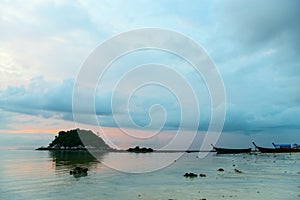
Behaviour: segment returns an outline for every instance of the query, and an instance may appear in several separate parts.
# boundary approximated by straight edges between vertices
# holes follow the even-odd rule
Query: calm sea
[[[119,162],[119,167],[126,166],[128,170],[131,166],[146,166],[149,160],[156,159],[158,164],[175,153],[159,153],[145,154],[123,153],[104,153],[98,160],[86,153],[78,152],[68,152],[70,153],[24,150],[0,150],[0,199],[4,200],[69,199],[67,200],[80,199],[160,199],[166,200],[171,199],[205,199],[209,200],[226,199],[281,199],[300,199],[300,154],[280,154],[276,155],[270,154],[244,155],[216,155],[212,152],[204,159],[198,158],[198,153],[186,153],[172,164],[160,170],[148,173],[134,174],[121,172],[110,168],[103,164],[112,159]],[[75,177],[69,174],[70,170],[77,166],[89,168],[88,175],[83,177]],[[206,177],[192,179],[183,177],[185,172],[204,173]],[[243,173],[238,173],[233,170],[238,168]],[[223,168],[225,172],[219,172],[218,168]]]

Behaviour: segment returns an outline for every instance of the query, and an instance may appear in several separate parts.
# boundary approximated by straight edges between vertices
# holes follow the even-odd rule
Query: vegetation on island
[[[111,148],[105,143],[103,139],[92,132],[92,131],[88,130],[72,129],[74,130],[64,131],[60,131],[53,141],[50,143],[48,147],[44,147],[38,148],[38,150],[42,150],[61,149],[82,149],[93,148],[97,149],[110,150]]]

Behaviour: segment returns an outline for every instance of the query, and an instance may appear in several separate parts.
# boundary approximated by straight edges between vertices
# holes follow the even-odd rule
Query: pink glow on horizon
[[[57,134],[58,132],[58,130],[56,129],[20,129],[18,130],[6,130],[6,132],[13,134],[42,134],[40,133],[45,134]]]
[[[107,144],[114,148],[118,149],[122,149],[131,147],[135,145],[158,148],[162,147],[172,140],[176,134],[176,131],[165,131],[159,132],[154,135],[153,131],[147,130],[121,129],[113,127],[103,127],[95,126],[84,124],[75,124],[74,122],[51,118],[46,119],[42,117],[26,115],[24,114],[19,114],[14,116],[9,125],[13,129],[0,130],[1,133],[16,134],[51,134],[56,135],[60,131],[65,131],[78,128],[86,130],[90,130],[104,139]]]

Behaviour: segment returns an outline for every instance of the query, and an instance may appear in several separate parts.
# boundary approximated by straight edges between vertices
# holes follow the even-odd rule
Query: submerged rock
[[[237,173],[242,173],[242,171],[237,169],[235,169],[233,170]]]
[[[76,177],[85,176],[87,176],[88,168],[79,167],[75,167],[74,169],[70,171],[70,175],[72,175]]]
[[[198,175],[194,173],[186,173],[185,172],[184,177],[189,178],[193,178],[198,177]]]
[[[223,173],[224,169],[222,168],[220,168],[217,170],[221,172],[222,171]]]

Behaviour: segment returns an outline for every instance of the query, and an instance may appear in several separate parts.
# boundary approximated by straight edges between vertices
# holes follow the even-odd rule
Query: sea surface
[[[82,152],[56,152],[25,150],[0,150],[0,200],[52,200],[65,199],[69,200],[102,199],[160,199],[164,200],[175,199],[205,199],[209,200],[228,199],[273,199],[288,199],[292,200],[300,199],[300,153],[290,154],[265,154],[217,155],[211,153],[203,159],[198,157],[198,153],[185,153],[170,165],[162,169],[147,173],[137,173],[137,174],[121,172],[106,166],[104,163],[112,159],[119,162],[119,167],[129,169],[133,166],[146,166],[149,160],[156,160],[158,164],[177,153],[148,153],[144,154],[126,153],[103,153],[100,160],[93,158],[90,154]],[[85,167],[89,169],[87,176],[75,177],[68,172],[77,166]],[[207,177],[187,178],[183,176],[186,172],[201,173]],[[237,173],[234,169],[239,169],[243,173]],[[217,170],[223,168],[223,173]]]

